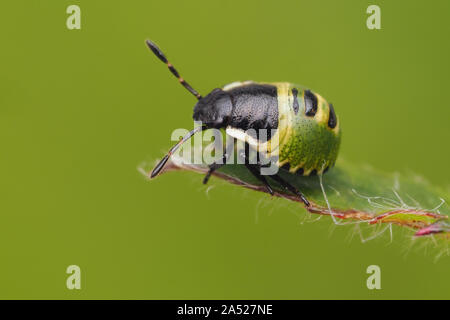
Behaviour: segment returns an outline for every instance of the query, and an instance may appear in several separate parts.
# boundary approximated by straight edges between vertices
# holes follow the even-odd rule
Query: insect
[[[195,128],[187,134],[176,144],[170,150],[151,172],[152,178],[159,174],[172,154],[185,142],[191,138],[195,133],[212,128],[225,129],[227,134],[234,138],[254,145],[263,149],[276,136],[277,140],[278,156],[277,166],[290,172],[305,176],[325,173],[331,167],[335,164],[341,140],[340,122],[336,115],[332,104],[327,102],[322,96],[301,86],[286,82],[264,83],[249,81],[235,82],[213,90],[203,97],[185,81],[154,42],[147,39],[146,43],[150,49],[162,62],[166,64],[170,71],[188,91],[198,99],[194,109],[193,117],[195,121],[200,121],[202,125]],[[286,189],[299,197],[307,207],[311,204],[302,193],[280,176],[278,173],[268,176]],[[274,192],[265,176],[261,174],[261,163],[252,164],[245,162],[245,166],[266,188],[272,196]],[[247,134],[248,129],[257,130],[261,129],[274,130],[275,134],[263,142]],[[225,160],[211,164],[203,182],[206,183],[213,172],[225,164]]]

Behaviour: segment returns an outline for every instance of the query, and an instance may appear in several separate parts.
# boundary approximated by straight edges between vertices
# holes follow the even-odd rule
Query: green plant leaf
[[[322,176],[302,177],[283,170],[279,172],[285,179],[302,191],[312,205],[307,208],[298,197],[286,191],[272,179],[270,183],[275,192],[274,196],[283,198],[299,203],[299,210],[307,210],[311,213],[330,216],[336,224],[344,224],[348,221],[366,223],[370,225],[387,224],[393,224],[414,230],[416,238],[430,236],[441,238],[446,241],[450,240],[448,193],[441,189],[432,186],[422,177],[412,174],[399,173],[389,174],[378,171],[368,166],[360,166],[339,160],[334,168]],[[223,167],[214,173],[215,177],[236,185],[268,194],[261,196],[270,196],[260,182],[251,175],[243,165],[231,164]],[[162,173],[179,170],[186,170],[204,174],[208,171],[208,167],[203,164],[191,164],[178,155],[173,155]],[[140,167],[140,171],[147,176],[151,169],[148,164]],[[213,177],[209,183],[214,183]]]

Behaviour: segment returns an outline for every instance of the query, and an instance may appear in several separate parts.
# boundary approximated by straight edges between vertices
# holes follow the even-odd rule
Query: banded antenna
[[[180,76],[178,72],[170,62],[169,62],[164,54],[155,43],[150,40],[146,40],[146,44],[150,49],[156,56],[160,60],[167,65],[168,68],[173,75],[179,80],[180,84],[184,87],[199,100],[203,97],[194,89]]]
[[[162,159],[154,168],[151,173],[150,177],[153,178],[157,176],[159,174],[166,164],[168,160],[171,156],[182,144],[188,140],[196,133],[207,129],[207,127],[205,126],[200,126],[195,128],[188,133],[177,143],[172,147],[169,151]]]

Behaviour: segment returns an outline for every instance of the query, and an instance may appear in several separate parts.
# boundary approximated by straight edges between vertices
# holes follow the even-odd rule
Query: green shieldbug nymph
[[[258,130],[263,129],[274,130],[275,134],[270,139],[278,138],[278,159],[277,166],[290,172],[305,176],[324,173],[335,164],[340,144],[341,134],[339,121],[332,104],[327,102],[322,96],[300,86],[286,82],[264,83],[249,81],[232,83],[221,88],[214,89],[207,95],[203,97],[184,80],[162,52],[152,41],[146,40],[147,45],[156,56],[167,65],[172,74],[176,76],[181,84],[199,100],[194,108],[193,117],[195,121],[200,121],[203,126],[196,127],[180,140],[156,166],[151,173],[152,178],[158,175],[171,155],[185,142],[196,133],[208,129],[226,129],[226,133],[232,137],[246,142],[251,141],[255,144],[262,143],[252,137],[248,137],[246,132],[250,129]],[[300,191],[287,182],[277,173],[269,176],[286,189],[299,196],[306,206],[310,206],[309,202]],[[265,177],[260,172],[261,164],[254,164],[246,163],[244,164],[255,177],[264,184],[270,194],[274,193]],[[204,180],[205,184],[213,172],[225,164],[225,160],[220,163],[214,163],[209,166],[209,171]]]

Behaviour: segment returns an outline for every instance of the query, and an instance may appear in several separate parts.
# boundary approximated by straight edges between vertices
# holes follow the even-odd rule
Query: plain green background
[[[99,1],[20,1],[1,3],[0,140],[0,298],[139,298],[161,299],[170,298],[338,298],[450,298],[449,256],[436,261],[432,241],[412,242],[409,234],[395,228],[393,244],[387,236],[362,244],[351,227],[334,227],[327,217],[316,222],[296,205],[213,180],[208,195],[199,175],[192,173],[171,173],[149,182],[135,169],[143,161],[155,161],[171,145],[170,136],[174,128],[191,128],[194,98],[181,88],[167,70],[148,50],[143,41],[149,37],[159,44],[182,74],[201,94],[235,80],[288,81],[309,86],[332,102],[342,122],[343,142],[340,155],[350,162],[368,164],[385,171],[408,170],[422,175],[438,187],[449,187],[449,159],[450,15],[450,1],[254,1]],[[366,288],[366,268],[373,263],[382,269],[382,290],[372,292]],[[65,287],[67,265],[78,264],[82,271],[82,289],[71,291]],[[82,12],[82,30],[66,29],[66,6],[78,3]],[[376,3],[381,7],[382,31],[366,29],[367,5]]]

